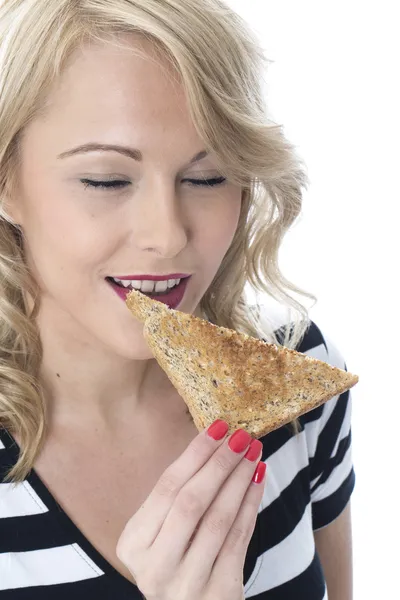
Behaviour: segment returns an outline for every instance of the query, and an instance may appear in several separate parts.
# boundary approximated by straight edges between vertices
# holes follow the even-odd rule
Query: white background
[[[265,49],[269,59],[273,60],[265,76],[267,100],[274,121],[284,125],[285,132],[307,164],[311,185],[304,197],[304,210],[301,218],[288,235],[281,254],[281,266],[285,275],[295,283],[316,295],[319,303],[311,310],[311,317],[338,347],[345,358],[349,370],[359,375],[360,381],[353,391],[353,452],[357,481],[352,500],[354,548],[354,600],[400,598],[398,581],[400,526],[400,501],[398,493],[400,422],[400,379],[398,268],[400,257],[399,229],[400,207],[399,179],[400,97],[400,6],[399,1],[313,0],[228,0],[228,4],[247,20]]]

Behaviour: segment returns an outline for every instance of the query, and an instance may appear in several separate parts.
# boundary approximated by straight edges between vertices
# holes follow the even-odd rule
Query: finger
[[[119,540],[119,552],[123,552],[125,543],[131,553],[136,548],[147,548],[151,546],[158,534],[179,492],[183,487],[204,465],[216,451],[224,443],[228,429],[228,423],[221,431],[222,438],[216,441],[208,433],[216,423],[215,421],[211,426],[201,432],[193,439],[185,450],[164,472],[145,501],[135,514],[129,519]],[[226,434],[222,434],[225,428]]]
[[[214,500],[226,480],[242,459],[247,450],[252,437],[246,432],[240,429],[229,437],[219,449],[213,454],[209,460],[180,491],[164,522],[163,526],[152,547],[153,558],[161,568],[168,572],[177,568],[182,561],[190,539],[198,523]],[[175,540],[172,546],[170,540]]]
[[[230,573],[242,573],[244,566],[249,543],[253,534],[266,483],[265,475],[263,481],[260,483],[251,482],[244,497],[236,519],[229,532],[214,564],[209,582],[210,586],[216,585],[220,582],[229,580]],[[262,469],[266,469],[265,463],[259,462],[260,466],[265,465]]]
[[[214,563],[221,550],[232,527],[237,527],[238,515],[260,458],[262,454],[262,443],[258,440],[254,440],[252,445],[257,454],[252,456],[253,460],[243,459],[225,483],[217,497],[203,517],[199,528],[182,562],[182,573],[191,580],[195,578],[200,578],[199,584],[202,588],[209,579]],[[199,569],[199,561],[201,565]]]

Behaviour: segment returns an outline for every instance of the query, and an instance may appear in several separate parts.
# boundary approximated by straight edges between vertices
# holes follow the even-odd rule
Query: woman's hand
[[[140,590],[147,600],[244,600],[243,571],[247,548],[254,530],[259,506],[263,495],[264,481],[256,483],[251,482],[258,461],[261,457],[262,444],[240,429],[224,442],[228,426],[222,421],[216,421],[208,430],[204,430],[191,442],[183,453],[166,469],[141,507],[128,522],[117,544],[117,556],[131,572]],[[262,476],[265,471],[265,463],[261,462],[257,470]],[[219,431],[221,439],[216,440],[208,435]]]

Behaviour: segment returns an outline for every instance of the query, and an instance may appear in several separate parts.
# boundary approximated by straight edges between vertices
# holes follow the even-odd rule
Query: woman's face
[[[121,296],[107,278],[121,276],[183,273],[191,275],[179,310],[192,314],[211,283],[232,241],[238,222],[241,204],[241,189],[228,182],[212,187],[190,184],[189,180],[215,179],[220,176],[212,155],[190,164],[191,159],[204,149],[189,117],[183,91],[166,64],[138,57],[126,50],[107,45],[91,45],[77,53],[48,98],[47,113],[28,124],[21,142],[21,168],[18,192],[12,203],[13,216],[24,232],[27,261],[42,290],[41,326],[58,327],[63,334],[90,344],[99,343],[126,358],[149,358],[151,354],[142,336],[142,326],[129,312]],[[112,145],[125,150],[74,151],[89,144]],[[117,187],[91,187],[87,181],[118,181]],[[140,45],[155,56],[147,41]],[[137,46],[140,40],[131,36],[130,41]],[[141,161],[136,154],[132,149],[140,150]]]

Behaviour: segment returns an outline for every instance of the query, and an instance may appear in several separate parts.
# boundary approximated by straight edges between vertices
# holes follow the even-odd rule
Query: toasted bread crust
[[[144,322],[144,336],[156,359],[186,403],[199,432],[219,417],[228,422],[230,432],[238,428],[246,429],[254,438],[259,438],[317,407],[336,395],[343,393],[358,382],[358,377],[321,361],[289,349],[276,346],[226,328],[220,327],[192,315],[170,309],[162,303],[152,300],[139,292],[134,291],[128,295],[127,304],[132,313]]]

